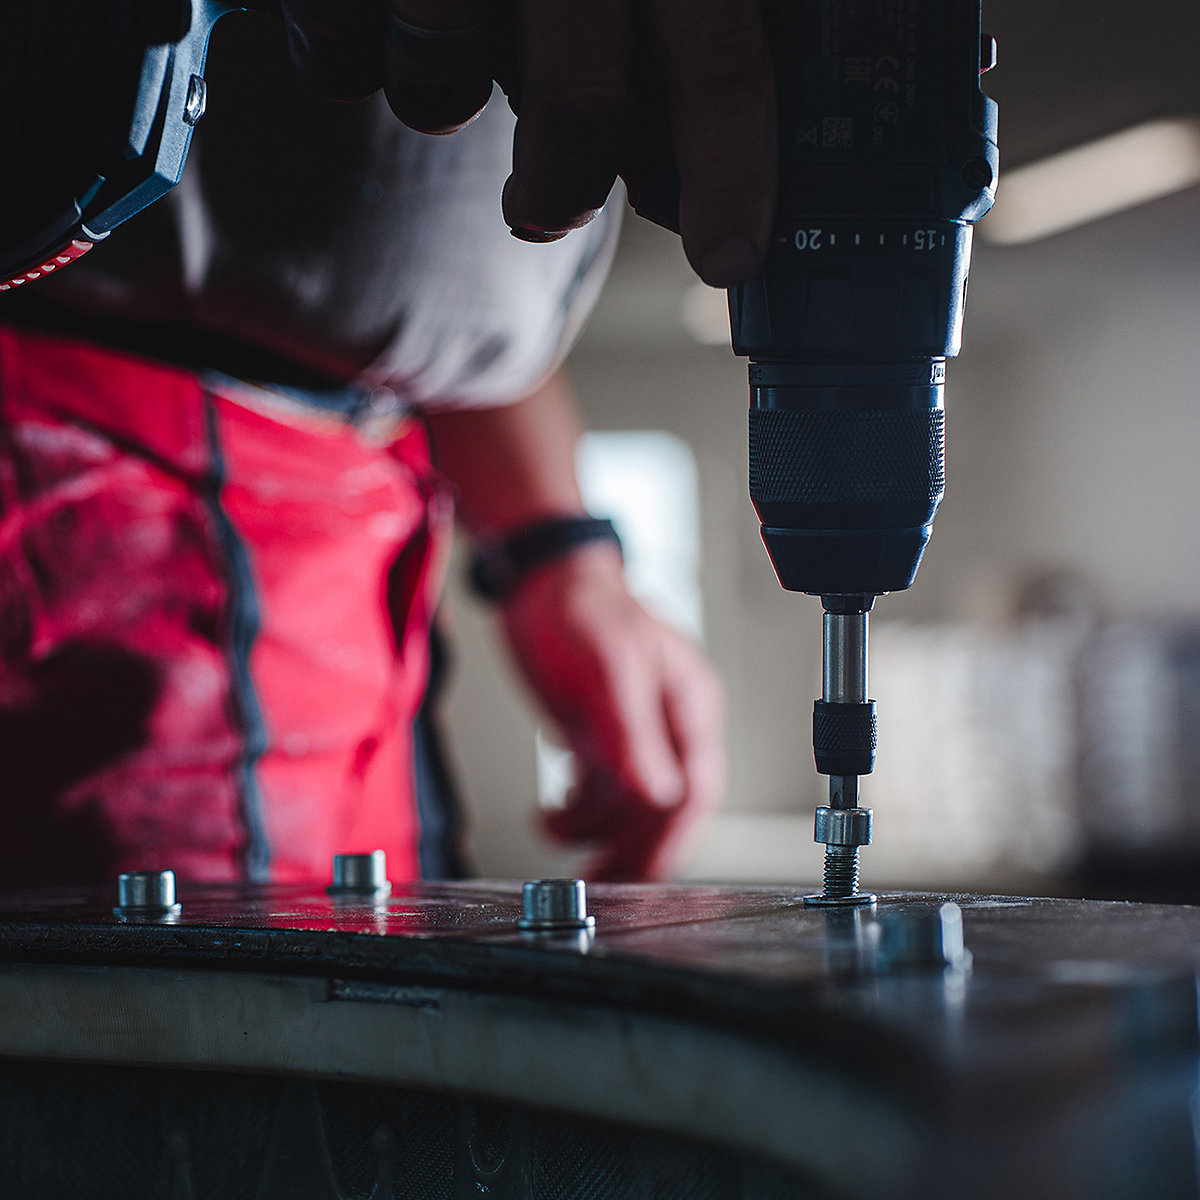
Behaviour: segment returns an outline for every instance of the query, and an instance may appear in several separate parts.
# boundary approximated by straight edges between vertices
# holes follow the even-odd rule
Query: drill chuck
[[[944,358],[896,364],[843,364],[753,363],[750,368],[749,459],[750,494],[762,523],[762,536],[783,587],[815,594],[844,593],[880,594],[910,587],[924,552],[945,484],[943,386]]]

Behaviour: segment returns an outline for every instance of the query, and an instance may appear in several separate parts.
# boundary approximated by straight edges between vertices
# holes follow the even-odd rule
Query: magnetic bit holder
[[[176,878],[173,869],[124,872],[118,876],[118,904],[113,910],[115,915],[124,919],[162,920],[177,917],[183,908],[176,898]]]
[[[387,876],[386,854],[382,849],[368,853],[336,854],[333,858],[333,882],[326,890],[328,894],[337,897],[351,898],[355,897],[376,898],[390,894],[392,885]]]
[[[874,904],[876,896],[859,890],[858,848],[871,842],[872,811],[858,806],[858,777],[873,771],[877,737],[875,705],[867,696],[868,613],[873,604],[873,596],[823,595],[822,698],[815,703],[813,717],[813,748],[818,772],[830,778],[830,804],[816,810],[814,840],[825,845],[823,892],[805,899],[811,906],[850,906]]]
[[[522,890],[523,914],[516,924],[524,932],[556,932],[595,929],[595,918],[587,913],[585,880],[566,878],[526,881]]]

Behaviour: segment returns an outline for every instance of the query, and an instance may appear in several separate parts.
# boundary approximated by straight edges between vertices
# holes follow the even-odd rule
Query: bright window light
[[[576,466],[585,503],[590,511],[612,518],[623,543],[626,573],[632,593],[660,616],[697,638],[703,634],[699,577],[700,543],[699,486],[696,459],[688,443],[666,431],[589,432],[581,439]]]
[[[1151,121],[1000,175],[996,206],[980,226],[980,235],[991,243],[1006,245],[1035,241],[1185,189],[1200,182],[1200,119],[1181,117]]]
[[[688,443],[666,431],[589,432],[581,440],[576,465],[584,501],[589,510],[612,519],[622,540],[626,574],[632,593],[657,615],[698,639],[703,631],[700,579],[700,498],[697,462]],[[539,803],[546,808],[562,807],[574,775],[572,755],[540,730],[537,736],[537,774]],[[727,336],[729,323],[723,314],[724,292],[718,292]]]

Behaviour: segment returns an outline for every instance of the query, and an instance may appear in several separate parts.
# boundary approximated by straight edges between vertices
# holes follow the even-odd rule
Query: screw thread
[[[827,845],[824,867],[824,897],[828,899],[841,899],[856,895],[859,885],[859,868],[857,847],[851,847]]]

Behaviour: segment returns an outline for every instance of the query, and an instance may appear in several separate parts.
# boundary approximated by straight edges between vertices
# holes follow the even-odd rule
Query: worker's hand
[[[563,809],[548,811],[542,818],[545,831],[560,843],[593,845],[596,853],[583,874],[594,880],[648,880],[668,877],[676,867],[699,818],[716,806],[724,785],[723,699],[719,680],[697,647],[680,633],[651,616],[628,594],[616,548],[606,544],[586,547],[532,573],[503,605],[501,619],[517,664],[577,758],[577,781]]]
[[[628,167],[638,130],[668,115],[682,184],[680,219],[685,251],[698,274],[711,286],[730,286],[755,273],[765,253],[775,204],[776,138],[772,76],[757,0],[517,0],[511,5],[495,0],[282,0],[292,55],[302,72],[324,93],[342,99],[360,98],[382,85],[397,116],[417,131],[448,133],[470,121],[488,101],[498,48],[515,43],[521,96],[512,174],[504,190],[504,216],[517,236],[536,241],[552,240],[587,222],[602,206],[618,174]],[[664,82],[657,99],[649,102],[635,82],[639,70]],[[647,102],[668,109],[667,114],[644,111]]]

